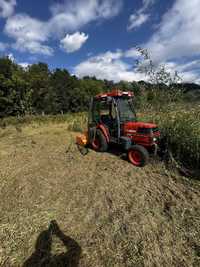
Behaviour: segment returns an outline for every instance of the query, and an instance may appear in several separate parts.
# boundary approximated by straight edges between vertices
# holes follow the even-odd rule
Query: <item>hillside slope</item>
[[[21,266],[35,252],[35,243],[41,232],[47,229],[51,220],[56,220],[64,234],[74,239],[82,249],[82,255],[80,259],[80,266],[84,267],[117,266],[200,266],[200,185],[198,181],[190,181],[167,171],[162,163],[153,160],[150,165],[142,169],[136,168],[118,156],[108,153],[101,154],[90,151],[88,155],[83,157],[78,151],[73,142],[75,134],[67,130],[67,125],[63,123],[54,123],[41,125],[34,123],[28,126],[14,128],[10,126],[5,129],[0,130],[0,199],[1,203],[0,216],[0,266]],[[53,237],[51,255],[58,255],[66,250],[58,238]]]

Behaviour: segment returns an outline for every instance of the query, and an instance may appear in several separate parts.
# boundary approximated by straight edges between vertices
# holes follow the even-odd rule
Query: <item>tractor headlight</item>
[[[157,140],[157,138],[155,136],[153,139],[153,142],[156,142]]]

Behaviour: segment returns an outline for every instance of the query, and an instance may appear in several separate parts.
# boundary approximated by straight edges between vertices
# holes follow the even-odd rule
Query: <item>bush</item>
[[[174,157],[185,165],[189,167],[195,168],[199,168],[200,164],[200,107],[198,106],[188,111],[183,108],[179,108],[174,111],[171,109],[169,109],[164,112],[154,112],[143,116],[143,119],[157,123],[160,128],[162,132],[162,135],[166,137],[171,150],[172,150]]]

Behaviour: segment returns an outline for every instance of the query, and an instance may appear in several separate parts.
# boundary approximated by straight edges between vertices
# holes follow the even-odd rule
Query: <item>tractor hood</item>
[[[156,129],[157,127],[157,125],[153,123],[137,122],[128,122],[124,124],[124,132],[130,131],[135,132],[139,131],[137,130],[140,129]]]

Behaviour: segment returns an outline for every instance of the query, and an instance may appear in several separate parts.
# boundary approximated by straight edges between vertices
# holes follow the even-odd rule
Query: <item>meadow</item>
[[[90,150],[86,156],[82,156],[75,145],[75,135],[85,128],[87,123],[87,117],[84,113],[55,116],[41,116],[17,118],[9,118],[1,120],[0,137],[0,199],[1,203],[0,216],[0,266],[26,266],[25,262],[36,252],[38,239],[48,228],[51,220],[56,220],[64,235],[68,236],[77,242],[82,252],[79,260],[79,266],[86,267],[114,266],[118,267],[147,266],[182,266],[200,266],[200,187],[199,179],[187,178],[180,175],[175,168],[167,168],[164,162],[157,159],[152,159],[149,165],[144,168],[135,168],[126,160],[122,154],[105,153],[101,154]],[[174,156],[178,162],[183,163],[187,157],[187,165],[192,168],[199,166],[200,123],[199,116],[199,106],[184,111],[179,107],[172,107],[164,112],[151,111],[147,113],[140,111],[138,115],[143,120],[156,121],[168,139],[173,150]],[[61,255],[68,250],[57,236],[52,235],[51,258]],[[65,266],[57,263],[53,266]]]

